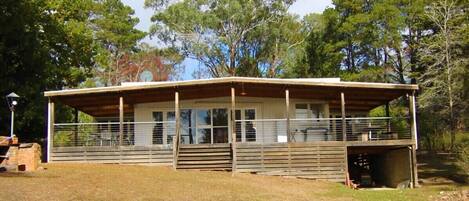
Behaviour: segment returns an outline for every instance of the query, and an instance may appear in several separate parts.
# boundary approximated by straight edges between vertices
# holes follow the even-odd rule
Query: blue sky
[[[289,12],[297,14],[303,16],[309,13],[320,13],[327,7],[332,7],[332,3],[331,0],[298,0],[290,7]],[[140,23],[135,27],[143,31],[148,31],[152,23],[150,19],[153,14],[153,10],[144,8],[144,0],[122,0],[123,3],[128,5],[132,7],[135,11],[135,15],[140,19]],[[199,64],[196,60],[190,59],[186,59],[183,63],[185,70],[182,76],[184,80],[192,79],[192,74],[194,70],[198,68]],[[157,40],[147,37],[142,41],[157,47],[163,44],[158,44]]]

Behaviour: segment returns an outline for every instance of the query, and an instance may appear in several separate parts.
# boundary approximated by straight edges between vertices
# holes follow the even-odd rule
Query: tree
[[[96,37],[95,39],[99,46],[98,53],[97,67],[95,72],[100,78],[102,83],[107,86],[110,85],[118,85],[121,81],[119,76],[122,69],[121,62],[126,59],[126,55],[136,51],[137,42],[145,37],[145,33],[136,29],[135,27],[138,23],[139,19],[132,16],[134,12],[130,7],[125,5],[119,0],[105,0],[100,3],[96,4],[95,17],[91,20],[97,29],[95,32]]]
[[[465,30],[467,32],[467,19],[462,18],[465,4],[459,6],[455,0],[440,0],[430,5],[427,9],[426,15],[433,23],[436,26],[435,33],[425,41],[426,47],[422,53],[422,57],[427,67],[425,71],[420,78],[421,85],[424,89],[420,97],[420,105],[424,111],[432,113],[439,113],[439,116],[446,116],[451,137],[451,142],[450,149],[454,148],[457,119],[462,118],[463,112],[467,110],[467,103],[465,103],[463,95],[465,90],[464,81],[467,77],[467,55],[461,54],[463,51],[467,51],[467,38],[464,45]]]
[[[339,76],[340,70],[340,64],[344,55],[342,53],[340,44],[337,39],[338,35],[336,35],[338,19],[338,13],[332,9],[326,9],[322,15],[314,14],[305,17],[309,18],[312,28],[306,39],[306,56],[305,60],[307,64],[307,69],[303,70],[303,73],[296,73],[301,77],[330,77]]]
[[[175,3],[158,0],[147,0],[146,5],[153,8],[156,12],[152,19],[155,23],[152,27],[151,33],[178,50],[186,56],[196,59],[209,69],[211,76],[216,77],[240,75],[247,76],[276,76],[282,63],[283,58],[288,52],[290,45],[302,40],[296,37],[294,30],[300,28],[292,16],[287,13],[287,9],[292,4],[291,0],[254,1],[238,0],[234,1],[226,0],[220,0],[194,1],[186,0]],[[293,32],[284,28],[293,27]]]
[[[40,138],[44,132],[44,112],[45,100],[42,95],[42,91],[76,86],[88,76],[93,64],[92,57],[93,44],[92,35],[88,28],[86,21],[89,15],[89,6],[86,2],[62,1],[46,1],[38,0],[18,1],[6,0],[0,2],[0,23],[2,27],[0,31],[0,95],[2,96],[14,91],[22,97],[16,110],[15,127],[15,133],[23,140],[28,140]],[[9,109],[3,105],[0,108],[0,133],[8,133],[9,127]],[[58,114],[60,118],[62,114]]]
[[[177,75],[178,75],[179,70],[183,67],[179,66],[182,61],[182,56],[177,54],[175,51],[170,48],[160,50],[152,47],[147,44],[143,43],[138,48],[138,52],[132,53],[127,53],[123,55],[120,59],[116,61],[116,66],[119,66],[119,69],[115,69],[112,73],[112,77],[114,77],[117,82],[135,82],[142,81],[140,76],[142,72],[147,71],[152,73],[152,81],[166,81],[172,79],[178,79]]]
[[[15,126],[18,136],[23,140],[38,140],[44,137],[44,119],[46,100],[43,96],[43,91],[77,87],[88,83],[83,83],[87,78],[92,77],[94,70],[109,62],[108,52],[115,47],[126,48],[137,45],[130,42],[141,38],[142,34],[133,28],[138,20],[131,16],[133,12],[129,7],[124,7],[119,0],[85,0],[81,1],[69,0],[30,0],[18,1],[6,0],[0,2],[0,48],[0,95],[4,96],[12,91],[16,92],[21,95],[20,104],[16,111]],[[7,107],[0,107],[0,133],[9,133],[9,112]],[[59,104],[56,111],[57,118],[63,121],[71,120],[73,115],[70,111]],[[131,44],[128,46],[118,46],[114,44]]]

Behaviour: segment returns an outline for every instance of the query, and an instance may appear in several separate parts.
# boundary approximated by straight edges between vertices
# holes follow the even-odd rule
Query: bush
[[[465,180],[466,183],[469,183],[469,139],[466,138],[456,145],[457,149],[458,160],[457,165],[464,173],[466,175]],[[465,133],[466,135],[468,134],[466,133]]]

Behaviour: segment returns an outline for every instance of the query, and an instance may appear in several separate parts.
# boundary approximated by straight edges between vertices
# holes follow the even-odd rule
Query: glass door
[[[212,124],[212,114],[210,109],[197,109],[196,111],[197,141],[198,144],[213,143],[211,142]]]
[[[254,109],[239,109],[235,111],[235,120],[242,120],[240,121],[236,121],[236,141],[239,142],[255,142],[257,139],[257,132],[255,123],[256,115],[256,110]],[[251,120],[253,121],[248,121]]]
[[[219,108],[215,109],[196,109],[196,121],[197,139],[197,143],[201,144],[208,143],[228,143],[228,116],[227,109],[223,108]]]
[[[213,143],[228,143],[228,114],[227,109],[213,109]]]

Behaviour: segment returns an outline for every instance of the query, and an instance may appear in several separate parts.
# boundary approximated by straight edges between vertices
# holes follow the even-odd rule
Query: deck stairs
[[[232,167],[232,161],[231,144],[199,144],[187,145],[181,144],[179,150],[176,169],[181,170],[209,170],[230,171]]]

